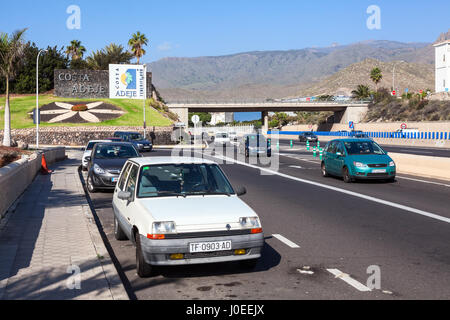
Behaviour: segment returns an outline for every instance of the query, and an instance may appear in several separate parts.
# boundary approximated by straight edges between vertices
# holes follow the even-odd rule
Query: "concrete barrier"
[[[34,179],[36,175],[41,168],[42,154],[45,154],[45,158],[48,165],[65,159],[65,148],[56,148],[52,149],[47,149],[33,154],[28,158],[23,158],[8,165],[0,168],[0,219],[4,216],[8,209],[26,189]]]
[[[394,153],[389,153],[389,156],[395,161],[397,168],[397,173],[402,174],[409,174],[417,176],[427,177],[432,178],[443,180],[450,180],[450,158],[434,157],[417,155]]]

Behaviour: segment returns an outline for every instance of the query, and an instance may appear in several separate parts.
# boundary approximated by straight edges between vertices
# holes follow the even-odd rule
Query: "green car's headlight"
[[[353,162],[354,166],[360,168],[366,168],[367,166],[366,164],[359,162],[355,162],[357,161]]]
[[[396,166],[394,161],[391,161],[389,164],[390,167],[395,167]]]

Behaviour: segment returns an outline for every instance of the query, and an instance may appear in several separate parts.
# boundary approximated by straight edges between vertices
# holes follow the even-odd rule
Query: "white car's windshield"
[[[228,134],[224,133],[219,133],[221,134],[216,134],[216,138],[228,138],[229,137]]]
[[[153,197],[174,196],[202,195],[221,194],[229,195],[234,194],[234,191],[220,168],[214,164],[169,164],[165,165],[154,165],[142,167],[138,188],[138,198]]]

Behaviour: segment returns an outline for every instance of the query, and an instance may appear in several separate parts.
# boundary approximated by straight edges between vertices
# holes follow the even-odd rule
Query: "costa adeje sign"
[[[109,67],[109,99],[146,99],[147,88],[146,79],[146,68],[142,65],[114,65],[112,63]]]

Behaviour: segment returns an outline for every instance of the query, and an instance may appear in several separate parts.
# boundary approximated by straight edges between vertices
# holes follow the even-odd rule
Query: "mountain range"
[[[336,45],[324,48],[312,48],[284,51],[260,51],[240,53],[231,55],[187,58],[164,58],[148,65],[153,74],[154,84],[166,101],[197,101],[262,100],[270,98],[279,98],[309,94],[313,95],[332,94],[339,88],[350,89],[361,83],[370,84],[367,72],[371,65],[378,65],[384,70],[385,80],[391,79],[392,67],[395,60],[400,75],[399,79],[401,87],[422,88],[434,88],[434,49],[432,43],[407,43],[379,40],[370,40],[346,45]],[[450,32],[441,34],[440,41],[450,36]]]

